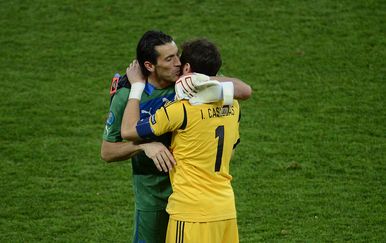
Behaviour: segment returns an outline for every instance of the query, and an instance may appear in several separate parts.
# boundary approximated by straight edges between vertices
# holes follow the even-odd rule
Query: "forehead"
[[[172,41],[172,42],[161,45],[155,47],[155,49],[157,52],[159,57],[162,58],[173,55],[176,55],[178,52],[178,48],[174,41]]]

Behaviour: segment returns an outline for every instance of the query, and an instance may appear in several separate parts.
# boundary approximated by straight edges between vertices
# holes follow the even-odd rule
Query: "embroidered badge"
[[[106,124],[110,126],[114,123],[115,119],[114,113],[111,111],[110,110],[108,118],[106,122]]]

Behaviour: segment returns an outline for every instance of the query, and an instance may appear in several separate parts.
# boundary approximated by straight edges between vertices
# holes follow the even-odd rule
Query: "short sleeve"
[[[184,122],[186,114],[183,103],[179,101],[170,104],[162,107],[156,111],[156,113],[151,116],[147,119],[141,120],[137,123],[136,129],[139,136],[144,139],[152,138],[155,136],[159,136],[164,134],[170,132],[177,130],[181,127]]]
[[[106,120],[103,134],[103,138],[105,141],[112,142],[120,142],[123,140],[121,136],[121,124],[124,110],[126,106],[127,102],[128,95],[130,91],[129,89],[125,88],[120,88],[114,96],[111,103],[107,120]]]

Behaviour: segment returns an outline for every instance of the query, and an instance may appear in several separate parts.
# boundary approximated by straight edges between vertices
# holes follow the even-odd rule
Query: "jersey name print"
[[[219,117],[233,115],[235,115],[234,106],[226,105],[228,106],[219,106],[207,109],[207,112],[201,110],[201,117],[202,119]]]

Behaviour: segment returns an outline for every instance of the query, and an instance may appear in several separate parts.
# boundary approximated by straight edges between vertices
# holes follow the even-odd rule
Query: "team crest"
[[[114,113],[111,111],[110,110],[108,118],[106,122],[107,125],[110,126],[114,123],[115,119]]]

